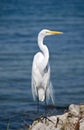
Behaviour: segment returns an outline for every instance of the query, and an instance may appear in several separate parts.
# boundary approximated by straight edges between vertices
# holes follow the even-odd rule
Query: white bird
[[[62,34],[62,32],[55,31],[51,31],[46,29],[43,29],[38,35],[38,45],[41,51],[37,53],[36,54],[34,57],[32,67],[32,78],[31,82],[32,88],[32,92],[34,100],[43,101],[45,100],[45,102],[49,100],[50,98],[54,104],[53,95],[53,88],[52,84],[50,80],[50,72],[49,57],[49,51],[46,45],[43,44],[44,37],[49,35]]]

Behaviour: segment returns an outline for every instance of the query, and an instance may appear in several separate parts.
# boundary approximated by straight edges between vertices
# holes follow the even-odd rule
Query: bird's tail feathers
[[[51,98],[52,103],[54,104],[54,97],[53,90],[53,86],[51,82],[50,81],[47,91],[47,100],[49,100]]]

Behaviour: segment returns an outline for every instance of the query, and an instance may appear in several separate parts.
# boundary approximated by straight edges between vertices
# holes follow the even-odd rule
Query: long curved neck
[[[49,57],[49,52],[47,46],[43,44],[43,39],[45,38],[38,36],[38,45],[44,56],[44,62],[43,60],[44,64],[44,69],[48,63]]]

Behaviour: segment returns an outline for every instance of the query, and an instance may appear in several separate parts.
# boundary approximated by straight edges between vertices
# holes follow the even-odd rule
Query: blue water
[[[84,41],[84,0],[60,0],[62,1],[54,0],[34,0],[36,1],[30,0],[1,0],[0,3],[0,130],[6,130],[8,123],[9,125],[9,130],[14,130],[24,128],[24,119],[27,123],[31,123],[33,120],[44,112],[44,105],[40,103],[40,114],[36,113],[37,107],[36,102],[33,101],[31,90],[31,70],[33,57],[35,53],[39,51],[37,44],[37,36],[39,31],[44,28],[54,30],[62,31],[65,34],[54,36],[46,37],[44,41],[48,47],[50,52],[51,77],[54,89],[55,106],[62,109],[51,110],[49,111],[54,111],[59,113],[64,110],[65,107],[72,103],[78,104],[80,103],[84,103]]]

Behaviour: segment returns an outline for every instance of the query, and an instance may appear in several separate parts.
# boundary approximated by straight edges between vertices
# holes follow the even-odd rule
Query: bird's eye
[[[48,31],[46,31],[46,34],[48,34]]]

